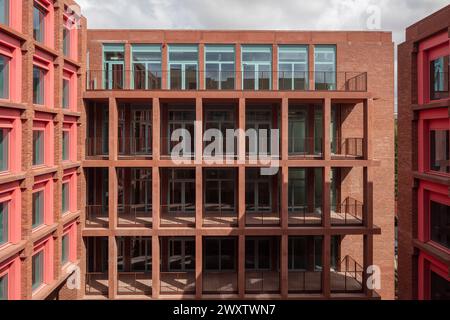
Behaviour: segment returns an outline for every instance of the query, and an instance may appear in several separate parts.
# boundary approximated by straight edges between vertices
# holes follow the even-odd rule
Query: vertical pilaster
[[[281,221],[281,225],[282,229],[287,230],[289,225],[288,200],[289,196],[288,192],[289,188],[289,168],[287,165],[283,165],[281,169]]]
[[[203,169],[200,165],[195,168],[196,174],[196,195],[195,193],[196,201],[196,214],[195,219],[196,229],[198,230],[202,229],[203,223],[203,173]]]
[[[240,132],[238,142],[238,150],[239,162],[241,163],[245,163],[246,155],[246,145],[245,147],[246,141],[245,137],[246,123],[246,107],[245,102],[246,104],[245,98],[239,98],[238,124],[238,128]]]
[[[373,159],[372,140],[372,125],[373,103],[373,99],[368,99],[364,101],[363,111],[364,133],[364,156],[366,160],[370,160]]]
[[[161,58],[162,66],[161,71],[162,69],[162,73],[161,77],[162,77],[161,81],[162,89],[168,89],[169,80],[168,77],[168,45],[167,43],[163,43],[161,49]]]
[[[202,98],[196,98],[196,114],[195,135],[195,159],[197,164],[202,164],[203,154],[203,103]]]
[[[289,119],[289,101],[287,98],[283,98],[282,100],[281,117],[281,157],[283,161],[289,160],[288,159],[288,143],[289,131],[288,127]]]
[[[244,230],[246,225],[245,208],[246,208],[245,203],[245,166],[241,165],[240,165],[238,169],[238,219],[238,223],[239,229]]]
[[[161,118],[160,102],[159,98],[153,98],[152,109],[152,157],[154,161],[158,161],[160,159],[161,151],[160,141],[161,129],[161,124],[160,126]]]
[[[109,299],[115,299],[117,295],[117,285],[118,281],[117,280],[118,276],[117,267],[117,245],[116,240],[114,236],[108,236],[108,275],[109,275],[108,280],[108,293]]]
[[[160,227],[160,171],[159,167],[155,166],[152,169],[152,225],[154,230],[158,230]]]
[[[245,297],[245,282],[246,284],[245,277],[245,236],[243,235],[239,235],[238,242],[238,290],[239,298],[242,299]]]
[[[324,123],[323,130],[323,148],[324,160],[328,162],[331,158],[331,144],[330,140],[331,138],[330,134],[331,120],[331,99],[329,98],[325,98],[324,101],[324,114],[323,119]]]
[[[288,243],[289,237],[285,234],[281,236],[281,249],[280,260],[281,258],[280,265],[281,266],[280,283],[281,295],[283,299],[287,299],[288,295]]]
[[[236,90],[242,90],[242,70],[241,66],[242,66],[241,60],[242,62],[241,55],[241,45],[242,44],[238,43],[235,48],[236,52],[235,55],[236,59],[235,64],[235,68],[236,72],[235,77],[235,86]]]
[[[309,90],[315,90],[315,58],[314,54],[315,46],[312,44],[311,44],[308,49],[308,58],[309,74],[307,75],[309,80]]]
[[[327,299],[329,298],[331,293],[330,286],[330,271],[331,249],[331,237],[329,234],[325,234],[323,241],[323,260],[322,281],[322,291],[325,298]]]
[[[196,297],[197,299],[201,299],[203,290],[203,261],[202,240],[202,236],[200,235],[196,235],[195,238],[195,268],[196,282],[195,280],[196,288]]]
[[[272,46],[272,66],[273,70],[272,75],[272,90],[278,90],[278,45],[274,44]]]
[[[117,226],[117,209],[118,185],[116,168],[114,167],[109,167],[108,170],[109,170],[108,179],[108,195],[109,217],[109,230],[114,231]]]
[[[118,150],[118,113],[117,102],[115,98],[110,96],[109,101],[109,161],[113,161],[117,160]]]
[[[154,299],[158,299],[160,294],[160,246],[159,237],[157,236],[153,236],[152,239],[152,298]]]
[[[200,43],[198,49],[198,55],[199,55],[198,59],[199,63],[199,81],[198,88],[201,90],[205,90],[205,45],[204,43]]]

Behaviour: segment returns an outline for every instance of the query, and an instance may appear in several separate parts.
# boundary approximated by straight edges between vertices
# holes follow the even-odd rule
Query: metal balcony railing
[[[203,293],[208,294],[226,294],[237,293],[238,289],[237,272],[233,271],[223,271],[219,272],[207,271],[203,271]]]
[[[290,293],[318,293],[322,291],[322,271],[317,271],[289,270],[288,277],[288,289]]]
[[[160,272],[160,290],[161,294],[191,294],[195,293],[195,272]]]
[[[95,272],[88,272],[86,274],[85,291],[86,295],[107,295],[108,293],[108,275],[107,273]]]
[[[266,209],[268,210],[255,210],[257,211],[250,210],[246,210],[245,216],[246,218],[246,225],[249,226],[278,226],[280,223],[280,219],[279,210],[273,210],[270,208]]]
[[[118,148],[120,157],[148,157],[152,156],[152,139],[151,137],[147,139],[143,138],[127,137],[120,137],[118,140],[119,144]]]
[[[275,293],[279,292],[280,288],[280,273],[277,271],[246,271],[245,276],[245,288],[246,292],[251,293]]]
[[[184,204],[178,204],[160,205],[160,225],[164,227],[194,226],[196,222],[195,203],[188,203]]]
[[[142,294],[144,295],[148,295],[152,293],[152,276],[151,272],[118,272],[118,286],[117,288],[118,294],[129,295],[138,295]]]
[[[108,150],[108,145],[109,143],[108,138],[96,137],[86,138],[86,147],[85,151],[86,155],[87,158],[92,157],[98,157],[102,158],[107,157],[109,153]]]
[[[364,157],[364,138],[343,138],[335,137],[331,142],[331,148],[333,156],[352,158],[360,158]]]
[[[205,204],[204,208],[203,217],[203,227],[230,226],[236,226],[238,223],[238,218],[236,210],[232,208],[223,207],[219,205]]]
[[[363,92],[367,91],[367,72],[359,72],[355,71],[349,72],[340,71],[336,72],[324,71],[296,71],[292,72],[280,71],[211,71],[207,70],[197,71],[193,70],[184,72],[177,70],[168,71],[124,70],[119,68],[114,70],[87,70],[87,90],[189,90],[234,90],[266,91],[270,90],[289,91],[334,91]],[[240,79],[241,87],[237,86]],[[163,87],[164,78],[166,85]],[[272,88],[275,81],[276,87]],[[201,77],[204,83],[200,83]]]
[[[303,158],[303,159],[315,157],[321,157],[323,153],[323,138],[300,138],[289,136],[288,139],[288,149],[289,157],[296,158]]]
[[[108,208],[107,206],[99,205],[87,205],[86,208],[86,227],[97,228],[107,228],[109,224],[109,219]]]
[[[148,227],[152,226],[152,204],[125,205],[118,204],[118,227],[126,227],[130,226],[139,227]]]
[[[337,267],[337,270],[332,270],[331,275],[331,290],[334,292],[361,292],[363,288],[362,284],[363,280],[364,268],[354,259],[348,255],[342,259]]]
[[[322,207],[308,208],[308,206],[290,206],[288,209],[288,222],[290,226],[299,226],[322,225]]]
[[[331,223],[334,225],[362,225],[364,221],[364,204],[358,200],[348,197],[342,203],[335,206],[332,206],[331,211]]]

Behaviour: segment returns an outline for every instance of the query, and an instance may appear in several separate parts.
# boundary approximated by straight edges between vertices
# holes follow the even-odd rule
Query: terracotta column
[[[153,236],[152,239],[152,295],[153,299],[158,299],[160,294],[160,248],[159,237],[157,236]]]
[[[108,293],[109,299],[115,299],[117,295],[117,283],[118,283],[117,279],[118,275],[117,268],[117,245],[116,240],[114,236],[109,236],[108,239],[108,248],[109,246],[108,255],[108,289],[109,289]]]
[[[324,108],[323,121],[324,125],[323,130],[323,148],[324,160],[328,162],[331,158],[331,145],[330,138],[331,116],[331,99],[327,97],[324,101]]]
[[[239,235],[238,242],[238,288],[239,298],[242,299],[245,297],[245,236],[243,235]]]
[[[201,299],[203,290],[203,262],[202,241],[202,236],[200,235],[196,235],[195,240],[195,272],[196,282],[195,280],[196,288],[196,299]]]
[[[372,141],[372,125],[373,103],[373,99],[368,99],[364,101],[363,109],[364,109],[363,113],[364,123],[364,146],[363,144],[364,158],[367,160],[372,160],[373,158]]]
[[[281,295],[283,299],[287,299],[288,295],[288,242],[289,238],[288,235],[284,234],[281,238],[281,249],[280,260],[281,258],[280,264],[281,268],[280,279],[280,283]]]

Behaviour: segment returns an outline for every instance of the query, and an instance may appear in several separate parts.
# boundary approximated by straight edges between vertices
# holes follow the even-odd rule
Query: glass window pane
[[[9,206],[8,202],[2,202],[4,203],[0,203],[0,245],[1,245],[8,242],[9,238],[9,232],[8,234],[9,228],[9,218],[8,214]]]
[[[9,25],[9,1],[11,0],[0,0],[0,23],[7,25]]]
[[[0,129],[0,171],[7,171],[9,167],[9,130],[7,129]]]
[[[69,56],[70,54],[70,30],[66,27],[64,27],[63,30],[63,51],[64,55]],[[67,21],[64,22],[67,23]]]
[[[32,289],[34,290],[40,287],[40,286],[43,282],[43,272],[44,264],[43,266],[44,259],[44,255],[43,251],[38,252],[40,253],[35,254],[32,258]]]
[[[63,183],[62,186],[62,213],[65,213],[69,211],[69,200],[70,202],[69,193],[70,188],[69,183]]]
[[[435,171],[446,173],[450,173],[450,130],[431,130],[430,133],[430,170]]]
[[[235,268],[236,252],[236,244],[235,239],[222,239],[221,242],[221,269],[222,271],[229,270],[234,270]]]
[[[62,237],[62,255],[61,257],[62,265],[66,264],[69,260],[69,235],[67,234]]]
[[[208,271],[215,271],[219,270],[220,265],[219,264],[219,241],[221,240],[215,239],[205,239],[204,246],[205,244],[205,270]]]
[[[46,14],[44,9],[39,6],[39,5],[35,4],[33,8],[33,35],[35,40],[40,42],[44,42],[45,26],[45,16]]]
[[[45,71],[42,69],[38,67],[34,66],[33,69],[33,103],[36,104],[43,105],[44,103],[44,95],[45,75]]]
[[[185,65],[185,89],[189,90],[193,90],[197,89],[197,65],[191,64],[187,65]]]
[[[255,262],[256,257],[255,248],[255,240],[250,239],[246,239],[245,254],[246,258],[245,261],[245,265],[246,269],[255,269],[256,265],[256,260]]]
[[[34,192],[33,195],[32,208],[33,212],[32,223],[32,227],[35,228],[43,224],[44,220],[44,191]]]
[[[0,99],[8,99],[9,97],[9,58],[8,58],[4,56],[0,55]]]
[[[34,131],[33,132],[33,165],[40,165],[44,163],[44,132],[41,130],[36,130]]]
[[[170,67],[170,89],[177,90],[181,90],[182,88],[182,66],[179,64],[171,64]]]
[[[70,84],[69,80],[65,79],[63,79],[63,107],[64,109],[68,109],[70,106]]]
[[[431,240],[445,247],[450,249],[450,206],[432,201],[431,200],[430,207],[430,228]]]
[[[315,46],[315,74],[316,90],[336,90],[336,46]]]
[[[0,278],[0,301],[4,300],[8,300],[8,274],[5,275],[1,277]]]
[[[69,160],[69,153],[70,135],[69,131],[63,131],[62,140],[62,160]]]

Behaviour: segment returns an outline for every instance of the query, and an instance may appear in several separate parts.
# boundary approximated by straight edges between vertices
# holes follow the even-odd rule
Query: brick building
[[[399,163],[399,203],[398,207],[399,231],[399,299],[450,299],[450,235],[449,231],[450,215],[450,144],[449,139],[450,119],[449,81],[450,33],[450,5],[406,29],[406,41],[399,46],[399,119],[398,125]]]
[[[346,299],[394,298],[394,188],[393,45],[390,32],[378,32],[87,30],[83,18],[75,36],[78,59],[64,57],[63,29],[64,3],[56,0],[54,7],[55,43],[61,43],[53,52],[60,60],[53,62],[55,98],[43,93],[45,107],[36,106],[30,98],[41,98],[37,85],[31,86],[32,74],[38,80],[41,73],[23,70],[23,88],[33,88],[29,96],[17,95],[19,102],[0,102],[17,113],[18,125],[23,127],[21,153],[9,144],[8,150],[22,155],[20,177],[9,171],[0,178],[0,186],[18,181],[14,194],[22,209],[9,224],[23,231],[0,247],[0,276],[8,270],[7,291],[20,294],[9,298],[114,299],[201,298]],[[263,135],[253,139],[237,133],[234,146],[216,150],[214,156],[228,155],[228,163],[212,163],[201,151],[210,143],[201,139],[210,129],[225,133],[227,129],[279,130],[279,139],[272,140]],[[32,214],[40,204],[40,197],[32,195],[42,188],[52,196],[52,208],[47,199],[43,206],[44,218],[37,234],[49,246],[42,259],[34,253],[41,242],[34,237]],[[81,268],[81,290],[68,290],[65,284],[66,275],[61,262],[66,241],[70,242],[70,260]],[[32,66],[34,41],[24,36],[19,52],[24,65]],[[381,273],[381,288],[374,290],[365,286],[370,265],[379,266]],[[172,155],[178,144],[172,140],[177,129],[183,129],[182,140],[187,149],[180,165]],[[46,140],[44,157],[32,152],[30,140],[40,147],[40,134],[32,135],[32,131],[42,131]],[[61,79],[77,79],[75,98],[63,98],[67,86]],[[279,163],[279,169],[274,175],[265,175],[261,169],[268,166],[266,160]],[[23,1],[23,16],[31,16],[33,1]],[[77,145],[64,150],[65,131]],[[47,277],[39,286],[31,286],[40,271]],[[251,154],[267,151],[258,162],[252,163]],[[63,240],[66,227],[71,225],[70,238]],[[44,161],[44,168],[32,166],[33,161]],[[62,207],[69,208],[70,214],[61,216]],[[15,131],[6,127],[11,138]],[[269,149],[261,148],[266,140]],[[37,67],[43,69],[40,58]]]
[[[80,259],[81,229],[80,220],[82,204],[79,195],[82,191],[79,187],[79,177],[81,173],[80,120],[82,105],[81,95],[83,91],[84,53],[80,44],[85,28],[85,22],[82,18],[78,26],[73,25],[78,20],[73,12],[74,1],[25,0],[0,1],[0,128],[1,132],[0,213],[0,299],[43,299],[50,296],[72,298],[78,295],[74,292],[59,291],[69,276],[68,269],[71,264],[77,265]]]

